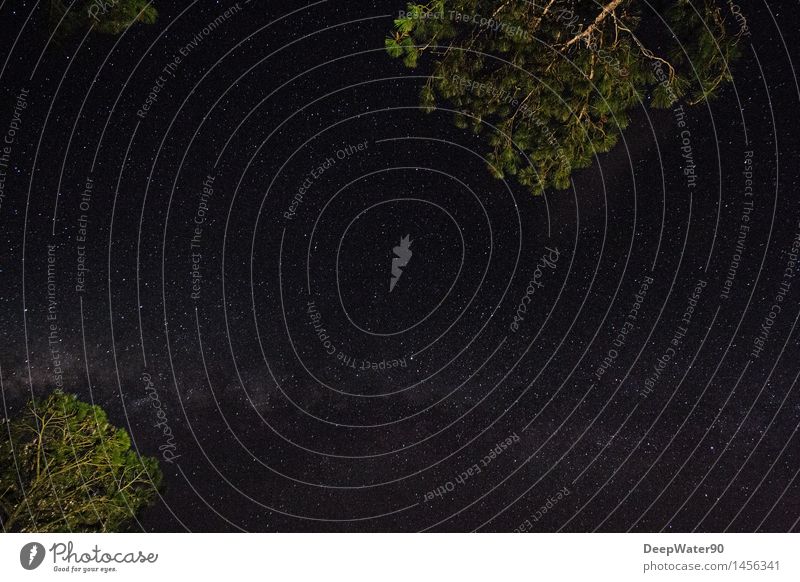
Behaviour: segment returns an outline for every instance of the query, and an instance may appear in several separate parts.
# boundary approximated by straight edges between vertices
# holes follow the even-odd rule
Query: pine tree
[[[153,24],[157,20],[158,13],[148,0],[78,0],[68,3],[61,0],[48,0],[44,4],[50,29],[61,39],[89,30],[103,34],[116,35],[121,33],[135,23]]]
[[[141,457],[131,450],[131,441],[127,432],[110,424],[104,410],[80,401],[73,395],[57,392],[44,399],[30,402],[19,418],[0,421],[0,529],[4,532],[99,532],[116,531],[125,527],[138,511],[151,503],[161,482],[161,473],[156,458]]]
[[[431,112],[440,101],[457,110],[456,125],[487,134],[489,170],[497,177],[513,176],[536,195],[551,187],[568,188],[572,171],[589,166],[596,154],[610,151],[629,122],[629,111],[644,101],[654,107],[670,107],[681,98],[691,105],[710,98],[731,75],[728,65],[737,53],[739,36],[732,31],[734,18],[723,15],[723,1],[707,0],[660,2],[653,13],[646,3],[635,0],[433,0],[427,4],[411,4],[394,22],[394,29],[385,42],[388,53],[414,68],[422,57],[430,54],[432,71],[421,91],[421,106]],[[642,30],[664,30],[663,19],[671,29],[671,34],[644,34]]]

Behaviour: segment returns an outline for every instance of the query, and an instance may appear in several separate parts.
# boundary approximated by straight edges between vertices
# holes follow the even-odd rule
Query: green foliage
[[[657,3],[658,15],[639,0],[536,0],[434,0],[427,4],[410,4],[394,23],[394,29],[386,40],[387,53],[412,68],[426,52],[432,57],[432,73],[421,93],[421,107],[431,112],[440,101],[459,111],[455,125],[480,132],[484,121],[497,127],[498,131],[487,133],[489,169],[496,178],[511,176],[538,195],[548,188],[567,189],[572,171],[590,165],[595,155],[612,149],[629,121],[629,112],[643,102],[666,109],[687,95],[689,105],[710,98],[730,76],[729,63],[738,53],[738,37],[731,30],[735,22],[723,15],[724,0],[674,0]],[[643,43],[642,21],[650,19],[649,28],[663,31],[662,16],[675,34]]]
[[[90,29],[103,34],[116,35],[121,33],[134,23],[152,24],[156,21],[158,14],[155,8],[149,4],[148,0],[76,0],[72,6],[66,0],[47,0],[44,4],[46,10],[50,29],[56,31],[56,37],[65,38]]]
[[[104,411],[99,407],[82,402],[73,395],[56,392],[44,399],[31,401],[18,419],[0,421],[0,499],[0,523],[5,531],[22,532],[100,532],[115,531],[125,528],[138,511],[151,503],[161,482],[161,472],[156,458],[140,457],[131,449],[131,441],[127,432],[110,424]]]

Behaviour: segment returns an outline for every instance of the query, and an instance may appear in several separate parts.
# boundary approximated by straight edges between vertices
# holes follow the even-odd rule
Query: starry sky
[[[13,415],[31,397],[60,387],[104,407],[115,424],[127,428],[139,453],[160,457],[166,480],[157,503],[135,519],[135,529],[149,531],[790,531],[800,519],[800,400],[798,167],[796,51],[797,7],[784,2],[754,2],[740,8],[750,28],[731,83],[709,104],[655,111],[642,104],[616,148],[573,176],[572,188],[534,198],[516,183],[496,180],[487,173],[483,138],[455,127],[446,107],[426,115],[417,105],[428,68],[407,69],[383,51],[384,38],[403,2],[157,2],[159,20],[112,37],[92,33],[69,40],[51,39],[36,2],[0,2],[2,186],[0,193],[0,371],[4,414]],[[397,254],[406,236],[411,256]]]

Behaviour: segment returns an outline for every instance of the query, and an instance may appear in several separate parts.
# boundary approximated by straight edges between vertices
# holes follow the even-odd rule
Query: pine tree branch
[[[592,24],[568,41],[563,47],[566,48],[590,35],[604,21],[606,17],[614,11],[624,0],[613,0],[608,4],[606,5],[595,19]]]
[[[639,48],[641,52],[646,58],[658,61],[667,66],[669,73],[669,79],[670,83],[674,79],[675,73],[674,67],[666,60],[656,55],[644,45],[634,33],[634,32],[620,22],[614,14],[614,21],[618,28],[629,34]]]

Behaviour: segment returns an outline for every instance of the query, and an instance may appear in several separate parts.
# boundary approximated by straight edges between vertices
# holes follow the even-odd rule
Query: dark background
[[[797,3],[742,3],[750,31],[730,83],[712,103],[685,109],[698,185],[687,187],[674,112],[639,108],[618,147],[575,176],[572,189],[535,198],[515,183],[493,180],[485,169],[482,138],[454,127],[452,112],[417,110],[419,88],[428,69],[408,70],[383,52],[383,40],[403,2],[270,3],[253,0],[199,42],[168,79],[145,120],[136,115],[166,63],[233,3],[158,4],[159,21],[113,38],[97,35],[50,43],[42,14],[27,0],[0,5],[0,43],[3,57],[0,131],[6,132],[21,87],[30,91],[13,151],[0,214],[0,373],[6,415],[56,386],[48,340],[47,245],[56,245],[56,312],[65,388],[106,408],[114,422],[129,429],[141,454],[157,455],[166,442],[141,377],[150,373],[171,430],[177,462],[161,462],[166,476],[161,499],[135,525],[147,531],[511,531],[527,522],[534,531],[785,531],[797,528],[800,406],[797,321],[800,284],[795,278],[758,358],[751,351],[782,281],[799,223],[797,114],[800,97],[792,63],[799,20]],[[746,150],[753,151],[754,205],[729,300],[720,297],[740,233]],[[673,337],[698,280],[707,281],[685,338],[647,398],[639,393]],[[192,299],[191,230],[207,175],[216,176],[202,233],[200,299]],[[79,203],[89,176],[96,183],[88,215],[86,291],[76,293]],[[645,276],[654,278],[632,331],[600,381],[594,372],[608,354]],[[405,361],[389,370],[354,370],[326,352],[311,324],[307,303],[312,300],[335,350],[360,362]],[[546,268],[518,332],[509,327],[545,247],[559,249],[556,265]],[[414,254],[393,292],[388,291],[393,247],[410,234]],[[293,220],[283,217],[304,179],[329,156],[336,161],[307,190]],[[513,434],[518,438],[474,475],[460,476]],[[340,160],[335,151],[367,141],[366,149]]]

